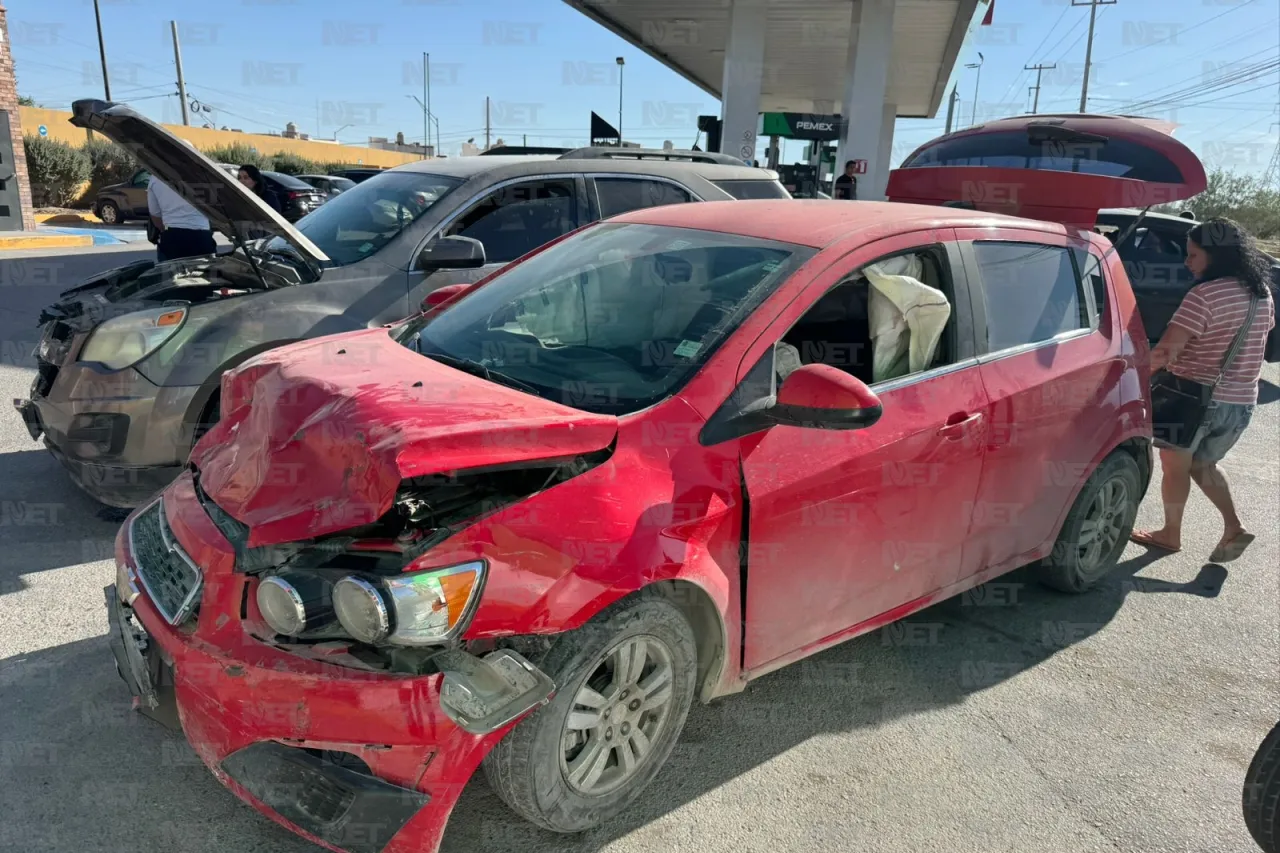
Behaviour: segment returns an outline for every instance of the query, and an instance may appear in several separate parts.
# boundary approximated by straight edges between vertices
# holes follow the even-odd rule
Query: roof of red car
[[[882,231],[885,236],[893,233],[943,227],[1006,226],[1030,227],[1062,233],[1063,225],[956,208],[907,203],[805,199],[714,201],[691,204],[676,204],[647,208],[616,216],[612,221],[652,224],[720,232],[821,248],[859,231],[870,230]]]

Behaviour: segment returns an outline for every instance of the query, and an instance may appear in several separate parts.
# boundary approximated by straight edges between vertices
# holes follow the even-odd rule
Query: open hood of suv
[[[385,328],[320,338],[268,351],[223,377],[221,421],[195,446],[190,460],[200,472],[201,486],[218,507],[249,527],[248,547],[296,542],[374,522],[390,509],[402,480],[570,458],[608,448],[617,434],[617,418],[582,411],[473,376],[421,355],[393,340]]]
[[[1149,120],[1117,116],[1074,114],[1070,115],[1029,115],[999,120],[942,136],[922,145],[890,173],[887,194],[890,201],[954,206],[1055,222],[1083,229],[1093,229],[1099,210],[1106,208],[1139,208],[1187,199],[1204,191],[1207,181],[1203,165],[1194,153],[1159,124]]]
[[[179,193],[209,220],[212,228],[233,240],[251,229],[283,238],[316,270],[329,261],[328,256],[298,230],[218,164],[206,157],[194,147],[128,106],[95,99],[84,99],[73,102],[71,124],[100,133],[130,151],[142,167]]]

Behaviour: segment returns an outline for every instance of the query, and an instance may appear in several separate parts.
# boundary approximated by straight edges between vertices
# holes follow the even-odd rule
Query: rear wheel
[[[113,202],[108,200],[102,202],[98,205],[97,216],[104,224],[117,224],[123,221],[119,207]]]
[[[641,793],[665,763],[683,727],[695,691],[696,645],[692,629],[676,607],[659,595],[643,593],[610,608],[579,629],[560,637],[541,660],[541,667],[558,685],[553,701],[519,723],[484,760],[483,767],[490,786],[519,815],[544,828],[566,834],[589,829],[619,814]]]
[[[1255,755],[1246,774],[1243,793],[1243,808],[1245,823],[1251,835],[1264,853],[1280,853],[1280,723],[1277,724],[1263,741]]]
[[[1068,514],[1053,550],[1038,566],[1039,579],[1047,586],[1065,592],[1078,593],[1087,591],[1114,568],[1131,534],[1141,496],[1141,475],[1136,461],[1124,450],[1116,450],[1101,463],[1085,484]]]

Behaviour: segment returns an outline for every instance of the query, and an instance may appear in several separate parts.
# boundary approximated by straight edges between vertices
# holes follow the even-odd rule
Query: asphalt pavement
[[[1158,557],[1130,544],[1119,570],[1099,589],[1078,598],[1044,590],[1019,573],[759,680],[743,694],[695,708],[671,762],[623,820],[579,837],[558,836],[535,829],[511,814],[476,775],[455,812],[443,848],[448,853],[494,852],[651,853],[700,848],[708,851],[1061,853],[1246,853],[1254,849],[1241,820],[1241,785],[1254,750],[1280,715],[1280,371],[1270,365],[1253,425],[1225,463],[1248,524],[1261,535],[1244,558],[1225,567],[1206,564],[1221,524],[1203,495],[1193,491],[1182,553]],[[118,517],[80,494],[5,405],[0,423],[0,850],[294,853],[317,850],[244,806],[217,783],[182,740],[134,713],[107,648],[103,587],[114,580],[110,554]],[[0,394],[6,402],[29,391],[36,311],[93,270],[121,265],[140,253],[128,247],[0,257]],[[1158,522],[1158,480],[1142,508],[1139,524]]]

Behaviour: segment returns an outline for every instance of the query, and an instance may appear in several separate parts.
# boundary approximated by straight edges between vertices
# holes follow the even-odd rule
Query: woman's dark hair
[[[1188,232],[1188,238],[1207,253],[1209,262],[1199,282],[1222,278],[1234,278],[1256,295],[1265,299],[1270,283],[1272,265],[1268,257],[1257,246],[1255,238],[1237,222],[1224,218],[1213,218],[1195,226]]]
[[[266,188],[263,179],[261,171],[257,166],[250,164],[245,164],[240,166],[240,170],[246,172],[254,183],[254,191],[261,196],[264,192]]]

